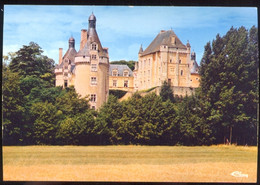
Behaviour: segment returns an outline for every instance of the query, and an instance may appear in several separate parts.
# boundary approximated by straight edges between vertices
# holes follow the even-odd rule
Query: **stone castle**
[[[141,45],[138,55],[138,60],[133,71],[126,65],[117,65],[109,63],[109,59],[108,48],[102,47],[96,29],[96,18],[92,12],[89,18],[88,30],[82,29],[81,34],[80,48],[78,52],[75,49],[75,40],[72,36],[68,41],[69,45],[68,49],[64,55],[62,53],[62,48],[59,49],[59,64],[55,67],[56,82],[56,86],[69,87],[67,86],[74,85],[76,92],[83,97],[89,97],[91,109],[97,109],[108,99],[109,89],[117,89],[132,92],[149,89],[155,87],[156,93],[159,93],[163,81],[167,81],[173,89],[175,95],[180,96],[191,95],[198,86],[200,77],[198,73],[198,66],[195,53],[191,51],[191,47],[188,42],[185,46],[172,30],[168,31],[161,31],[144,51]]]

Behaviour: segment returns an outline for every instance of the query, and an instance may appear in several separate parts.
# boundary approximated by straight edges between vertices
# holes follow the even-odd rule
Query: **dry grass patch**
[[[27,146],[25,147],[3,147],[3,159],[4,180],[21,181],[117,181],[136,181],[145,182],[149,181],[166,182],[256,182],[257,156],[257,147],[216,146],[206,147],[179,147],[157,146]],[[248,178],[244,177],[234,177],[230,174],[235,171],[240,171],[244,174],[248,174]]]

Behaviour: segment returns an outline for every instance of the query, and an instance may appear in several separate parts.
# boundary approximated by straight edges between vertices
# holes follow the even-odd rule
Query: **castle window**
[[[124,83],[124,87],[128,87],[128,80],[125,80]]]
[[[170,59],[170,63],[172,63],[172,59]]]
[[[97,78],[95,77],[91,77],[91,85],[97,85]]]
[[[116,68],[115,70],[112,71],[112,76],[118,76],[118,72]]]
[[[96,102],[96,94],[91,94],[90,102],[91,101],[92,102]]]
[[[64,80],[64,86],[65,88],[68,87],[68,81],[66,80]]]
[[[129,75],[129,73],[126,69],[123,74],[123,76],[128,77]]]
[[[149,62],[148,64],[150,67],[150,59],[147,61]]]
[[[91,71],[95,71],[93,72],[97,71],[97,64],[91,64]]]
[[[179,60],[179,64],[181,64],[181,60]]]
[[[117,80],[113,80],[113,87],[117,87]]]
[[[195,79],[198,80],[198,78]]]
[[[97,45],[96,44],[92,44],[91,47],[92,50],[97,50]]]
[[[183,76],[183,70],[181,70],[181,76]]]
[[[97,58],[96,55],[91,55],[91,58],[95,60]]]

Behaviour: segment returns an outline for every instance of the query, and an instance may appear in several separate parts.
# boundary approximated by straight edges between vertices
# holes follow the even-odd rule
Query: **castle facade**
[[[59,64],[55,67],[56,82],[56,86],[67,87],[73,85],[78,94],[89,99],[91,108],[96,109],[100,108],[103,103],[107,101],[109,93],[109,89],[117,89],[132,92],[154,88],[156,93],[159,94],[162,83],[166,81],[170,84],[175,95],[180,96],[191,95],[199,85],[200,76],[198,72],[199,67],[196,61],[196,54],[191,51],[191,47],[189,43],[184,45],[172,30],[166,31],[161,31],[144,51],[141,45],[138,55],[138,61],[133,72],[127,65],[121,65],[109,64],[109,59],[108,48],[103,48],[99,39],[96,29],[96,18],[92,13],[89,18],[88,30],[84,29],[81,30],[81,35],[80,48],[78,52],[75,49],[75,40],[72,36],[68,42],[68,49],[64,55],[62,53],[62,48],[59,49]]]
[[[103,48],[99,39],[98,35],[96,31],[96,17],[92,14],[89,18],[89,23],[88,30],[83,29],[81,32],[80,50],[77,53],[74,47],[75,42],[74,38],[69,38],[69,48],[64,56],[62,58],[62,49],[60,49],[60,54],[59,65],[55,68],[56,80],[56,86],[61,86],[66,87],[72,85],[74,85],[76,92],[83,97],[88,97],[90,101],[90,106],[94,109],[98,109],[103,103],[107,101],[108,97],[109,89],[109,59],[108,48]]]
[[[170,84],[173,89],[175,95],[183,96],[190,95],[195,91],[193,90],[199,86],[199,81],[200,77],[198,73],[198,65],[196,61],[196,54],[193,52],[191,52],[191,47],[188,42],[185,46],[172,30],[166,31],[162,30],[145,50],[141,47],[138,54],[138,63],[136,63],[134,73],[135,78],[134,81],[134,86],[136,90],[143,90],[155,87],[160,87],[165,80]]]

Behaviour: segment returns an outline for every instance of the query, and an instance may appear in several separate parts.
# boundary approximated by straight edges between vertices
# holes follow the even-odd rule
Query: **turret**
[[[89,28],[94,28],[95,30],[96,26],[96,18],[93,13],[93,11],[89,18]]]
[[[196,53],[193,51],[191,54],[191,60],[194,60],[195,62],[196,58]]]
[[[75,48],[75,40],[72,36],[69,40],[69,48]]]

